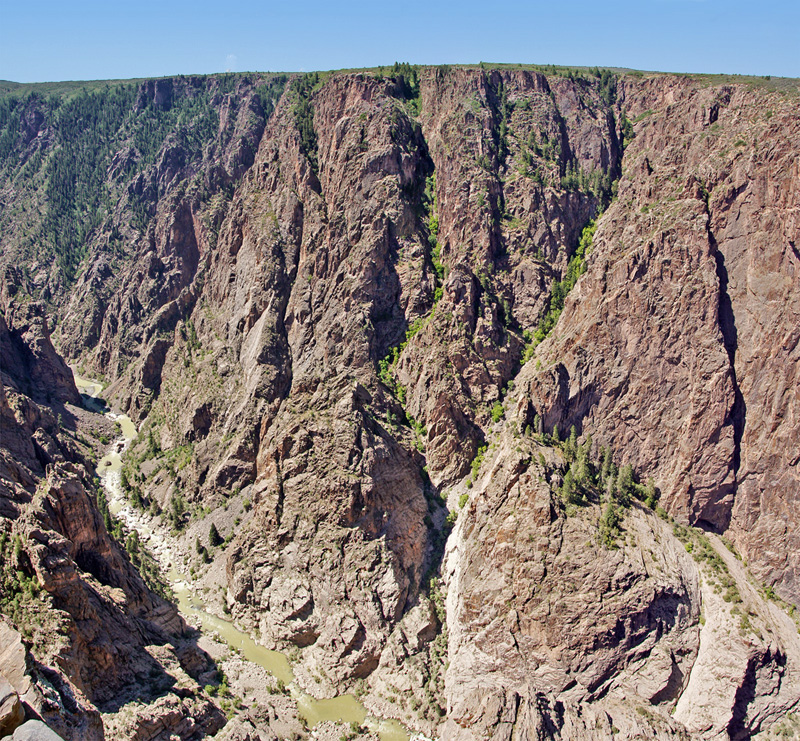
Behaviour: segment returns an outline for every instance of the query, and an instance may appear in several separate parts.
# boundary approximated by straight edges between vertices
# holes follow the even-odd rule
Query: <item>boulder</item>
[[[38,720],[29,720],[17,728],[12,737],[13,741],[63,741],[62,737],[56,733],[44,723]]]
[[[0,734],[8,734],[21,724],[24,719],[24,714],[19,697],[14,689],[8,680],[0,674]]]

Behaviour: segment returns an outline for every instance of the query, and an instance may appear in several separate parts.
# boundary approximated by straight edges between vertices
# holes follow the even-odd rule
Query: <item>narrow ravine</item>
[[[120,426],[122,435],[112,442],[106,455],[99,461],[97,471],[105,490],[110,511],[130,529],[137,531],[140,541],[157,561],[173,592],[180,612],[187,621],[196,628],[224,642],[246,660],[263,668],[286,686],[297,705],[298,713],[312,730],[317,724],[326,721],[355,723],[377,733],[383,741],[406,741],[425,738],[417,735],[412,736],[398,721],[371,716],[355,696],[347,694],[328,699],[319,700],[305,692],[298,686],[288,658],[280,652],[258,645],[250,636],[236,628],[232,623],[207,611],[201,598],[192,588],[190,579],[179,571],[175,555],[170,547],[169,538],[161,528],[156,527],[149,516],[133,508],[124,497],[121,484],[122,455],[138,433],[136,426],[126,415],[105,410],[104,404],[91,401],[100,397],[102,384],[75,375],[76,385],[93,411],[104,414]]]

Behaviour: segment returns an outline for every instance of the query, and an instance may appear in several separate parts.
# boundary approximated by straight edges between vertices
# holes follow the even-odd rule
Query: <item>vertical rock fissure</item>
[[[797,261],[800,262],[800,252],[793,241],[789,240],[788,245],[793,253]]]
[[[278,495],[275,512],[276,522],[276,530],[280,528],[283,513],[285,493],[284,494],[283,477],[281,467],[280,456],[276,453],[275,457],[277,492]]]
[[[732,740],[738,741],[751,738],[751,734],[760,730],[760,725],[757,720],[751,717],[749,712],[758,692],[758,674],[767,667],[774,670],[775,666],[769,667],[770,659],[777,659],[778,677],[778,687],[783,676],[781,657],[773,657],[769,651],[765,653],[754,655],[749,658],[744,676],[735,694],[731,717],[726,730]]]
[[[729,358],[731,377],[734,393],[734,401],[728,413],[728,421],[733,425],[734,447],[732,464],[735,480],[738,476],[741,460],[741,445],[746,418],[745,417],[746,407],[743,395],[739,386],[736,374],[735,362],[738,345],[738,334],[735,322],[731,298],[728,292],[728,276],[724,255],[719,249],[711,229],[708,228],[708,237],[713,250],[716,263],[716,271],[719,282],[718,322],[723,338],[724,345]],[[736,479],[734,485],[734,496],[736,487]]]

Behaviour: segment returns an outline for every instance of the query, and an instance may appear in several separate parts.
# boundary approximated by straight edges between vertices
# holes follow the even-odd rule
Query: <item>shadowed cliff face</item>
[[[626,691],[663,710],[663,737],[709,730],[684,707],[705,691],[691,668],[707,654],[698,623],[702,577],[667,527],[637,514],[630,527],[639,542],[659,542],[646,557],[627,541],[617,552],[595,543],[597,517],[566,518],[546,472],[515,449],[526,426],[575,431],[655,483],[670,516],[731,538],[757,575],[792,602],[799,597],[796,535],[798,382],[798,118],[794,93],[667,76],[567,77],[523,70],[438,69],[421,69],[417,80],[363,73],[275,80],[251,76],[148,82],[137,89],[103,170],[114,204],[85,239],[87,256],[71,288],[26,256],[32,291],[51,299],[61,352],[107,378],[115,401],[145,427],[135,454],[155,458],[138,484],[167,511],[179,494],[200,517],[241,494],[249,503],[225,547],[226,608],[270,645],[301,647],[300,662],[321,692],[354,679],[388,676],[384,648],[401,657],[424,598],[423,575],[438,567],[447,528],[438,498],[477,473],[470,465],[486,442],[507,441],[490,478],[477,487],[460,517],[449,563],[448,735],[456,737],[473,724],[489,733],[504,724],[575,738],[623,718],[630,734],[642,732]],[[554,329],[535,350],[526,351],[589,221],[600,216],[584,268]],[[39,143],[20,134],[20,163],[40,149],[59,157],[58,121],[41,114]],[[769,714],[740,699],[721,711],[734,728],[754,730]],[[727,676],[744,686],[745,665],[780,665],[763,645],[753,654],[742,648]],[[185,111],[149,150],[135,132],[147,115],[167,122],[171,111]],[[4,238],[4,255],[24,255],[20,226]],[[596,718],[561,711],[597,702]],[[20,168],[12,200],[27,197]],[[629,690],[636,672],[648,680]],[[789,690],[776,706],[791,707]]]
[[[559,78],[549,80],[538,73],[486,74],[457,70],[445,76],[436,73],[422,79],[420,121],[436,174],[435,189],[439,247],[444,268],[442,300],[400,358],[398,380],[408,386],[408,411],[428,428],[427,462],[435,483],[448,483],[465,474],[484,437],[491,408],[518,369],[522,351],[522,331],[535,329],[546,305],[552,281],[560,277],[584,227],[595,214],[603,197],[599,190],[562,187],[562,177],[570,167],[607,184],[617,175],[622,152],[615,121],[618,110],[604,101],[595,85],[577,86]]]

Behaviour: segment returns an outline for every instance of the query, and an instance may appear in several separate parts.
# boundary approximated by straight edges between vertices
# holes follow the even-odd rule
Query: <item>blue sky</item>
[[[291,71],[386,65],[400,60],[423,64],[495,62],[614,66],[663,71],[729,73],[800,77],[800,0],[766,0],[762,3],[725,0],[608,0],[604,2],[540,0],[498,2],[415,0],[335,3],[306,0],[302,2],[175,0],[38,1],[0,0],[0,78],[21,82],[86,79],[104,79],[252,70]]]

